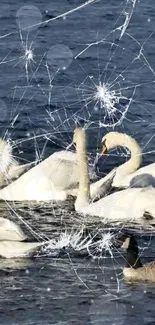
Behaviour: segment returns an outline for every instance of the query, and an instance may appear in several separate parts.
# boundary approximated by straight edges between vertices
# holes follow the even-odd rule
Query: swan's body
[[[85,215],[88,214],[88,215],[97,216],[101,217],[105,222],[110,221],[121,221],[138,219],[142,218],[145,213],[149,214],[150,216],[155,217],[155,189],[149,188],[142,189],[136,188],[129,189],[123,190],[107,196],[94,203],[89,203],[90,190],[89,189],[89,182],[87,162],[86,147],[86,137],[84,131],[81,129],[76,129],[74,136],[74,140],[76,143],[77,150],[77,154],[79,158],[79,171],[80,175],[78,195],[75,204],[75,210]]]
[[[47,244],[47,242],[28,242],[24,240],[28,239],[22,230],[17,224],[10,220],[4,218],[0,218],[0,257],[6,258],[10,258],[17,257],[17,258],[22,257],[29,257],[36,253],[38,249]]]
[[[102,138],[102,144],[103,146],[102,153],[104,153],[118,146],[125,147],[129,149],[131,153],[131,158],[126,162],[117,168],[115,177],[114,177],[112,186],[122,188],[130,186],[135,187],[139,187],[154,186],[155,184],[155,163],[146,166],[139,169],[142,159],[142,151],[140,147],[136,141],[131,137],[125,134],[117,132],[111,132],[107,134]],[[149,176],[153,176],[152,178]]]
[[[109,221],[121,221],[121,222],[138,220],[142,219],[146,212],[149,216],[155,219],[155,189],[149,188],[150,189],[132,188],[133,189],[128,189],[117,192],[107,196],[103,198],[98,201],[86,206],[78,208],[77,211],[83,213],[81,214],[96,216],[101,217],[105,223]]]
[[[44,201],[49,200],[61,200],[63,201],[67,199],[68,193],[71,194],[71,190],[77,186],[79,177],[78,173],[78,169],[76,157],[76,153],[62,151],[62,152],[55,153],[37,165],[26,172],[22,176],[0,191],[0,198],[6,200],[15,200],[19,201],[30,200]]]
[[[79,171],[77,157],[76,153],[64,151],[55,153],[40,163],[36,166],[30,169],[20,177],[4,188],[0,192],[0,199],[11,201],[23,201],[27,200],[36,201],[43,201],[56,200],[65,201],[69,195],[76,196],[78,187],[79,179]],[[91,185],[91,198],[94,199],[97,195],[101,196],[105,192],[106,184],[102,185],[106,181],[108,177],[103,180],[104,181],[100,180],[92,184]],[[89,174],[92,179],[94,175],[93,169],[89,168]]]

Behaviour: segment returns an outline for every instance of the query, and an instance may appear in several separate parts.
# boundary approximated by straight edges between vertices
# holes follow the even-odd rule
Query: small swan
[[[147,215],[151,218],[155,217],[155,188],[147,188],[143,189],[139,188],[131,188],[114,193],[103,198],[94,203],[90,203],[90,185],[89,180],[87,160],[86,149],[86,136],[85,132],[81,128],[77,128],[74,133],[73,141],[75,142],[78,157],[80,178],[79,179],[79,188],[77,198],[75,202],[75,209],[82,214],[87,215],[97,216],[101,217],[103,222],[114,221],[131,221],[141,219]]]
[[[126,250],[126,254],[125,259],[126,263],[123,272],[125,279],[132,281],[148,281],[155,282],[155,260],[150,263],[143,265],[140,259],[138,247],[137,242],[135,238],[132,234],[121,234],[121,235],[116,241],[116,247],[118,248],[120,247]]]
[[[15,257],[19,258],[20,257],[29,257],[36,253],[38,249],[50,242],[30,242],[24,241],[28,239],[27,238],[20,227],[17,224],[10,220],[4,218],[0,218],[0,257],[7,258],[11,258]]]
[[[79,170],[78,163],[77,154],[72,152],[63,151],[61,152],[55,153],[34,167],[30,169],[20,177],[4,188],[0,192],[0,199],[11,201],[23,201],[27,200],[36,201],[43,201],[56,200],[65,201],[69,195],[77,196],[79,179]],[[109,182],[110,177],[108,175],[103,181],[101,180],[91,184],[90,190],[90,194],[93,201],[97,197],[103,196],[109,188],[109,185],[111,188],[111,182]],[[94,172],[89,165],[89,174],[92,179],[94,176]],[[108,182],[103,185],[101,185],[105,182]]]
[[[129,149],[131,153],[131,157],[128,161],[121,165],[122,166],[117,167],[116,174],[113,181],[113,186],[121,188],[122,187],[129,187],[127,186],[137,187],[154,186],[155,184],[155,162],[139,169],[142,159],[142,151],[135,139],[134,139],[130,136],[122,133],[116,132],[108,132],[102,139],[102,154],[103,154],[114,148],[118,146],[125,147]]]

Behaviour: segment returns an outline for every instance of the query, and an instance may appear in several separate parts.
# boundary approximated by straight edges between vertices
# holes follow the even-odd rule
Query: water
[[[132,13],[132,1],[98,1],[60,19],[48,22],[38,27],[39,22],[51,19],[83,3],[75,0],[52,1],[32,1],[25,10],[19,0],[12,4],[3,0],[1,4],[0,23],[0,35],[7,35],[0,39],[0,116],[1,136],[14,140],[14,155],[19,157],[21,162],[46,157],[53,152],[67,147],[71,141],[73,129],[77,125],[85,125],[88,129],[89,146],[88,150],[92,160],[100,149],[100,142],[103,135],[113,128],[130,134],[138,140],[144,150],[143,165],[150,163],[155,160],[154,143],[155,128],[154,123],[155,114],[154,73],[155,68],[154,57],[154,5],[152,0],[147,4],[145,0],[137,1],[129,26],[120,40],[120,27],[125,21],[123,10],[128,13]],[[107,253],[103,253],[104,259],[92,259],[87,252],[66,251],[61,254],[57,253],[54,257],[40,256],[33,260],[1,261],[0,315],[2,324],[45,324],[65,325],[75,324],[80,325],[121,324],[155,324],[154,300],[155,290],[153,285],[143,284],[128,285],[123,279],[122,272],[124,261],[122,253],[113,252],[114,257]],[[97,220],[85,220],[74,212],[72,200],[62,204],[0,204],[0,216],[11,217],[18,221],[32,239],[31,235],[17,215],[30,223],[34,230],[42,235],[58,239],[62,233],[81,228],[83,224],[91,230],[104,231],[103,225]],[[144,260],[148,261],[155,257],[153,228],[149,228],[147,234],[140,236],[147,224],[139,226],[140,238],[139,243]],[[115,116],[108,110],[108,104],[94,101],[95,89],[101,83],[109,84],[114,96]],[[100,167],[103,174],[128,157],[118,149],[108,157]],[[126,107],[127,113],[121,119]],[[120,98],[117,102],[115,95]],[[26,28],[31,27],[28,33]],[[127,227],[135,225],[125,225]]]

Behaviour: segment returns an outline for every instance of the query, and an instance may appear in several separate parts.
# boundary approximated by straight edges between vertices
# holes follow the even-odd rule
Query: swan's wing
[[[13,164],[12,163],[7,174],[9,179],[12,180],[16,179],[26,172],[35,165],[35,162],[31,162],[23,165]]]
[[[77,161],[70,160],[65,159],[61,159],[53,158],[54,155],[52,155],[37,165],[33,167],[26,172],[16,180],[1,190],[0,191],[0,198],[4,200],[14,200],[18,201],[29,200],[57,200],[65,200],[66,196],[65,191],[75,188],[78,184],[79,180],[79,170]],[[65,154],[63,153],[61,157]],[[75,157],[75,154],[72,155]]]
[[[50,157],[44,160],[47,161],[49,160],[51,166],[48,167],[51,169],[51,172],[55,173],[56,169],[57,169],[57,165],[64,168],[71,166],[71,162],[76,163],[76,153],[64,151],[60,151],[53,154]],[[33,165],[36,165],[36,161],[28,163],[23,165],[19,165],[18,162],[14,161],[10,166],[10,167],[7,173],[7,179],[8,177],[9,181],[13,181],[17,179],[25,173],[29,171],[32,167],[36,167]],[[50,177],[50,174],[48,170],[46,169],[43,170],[42,167],[43,167],[42,162],[39,164],[42,170],[43,173],[44,171],[44,176],[47,175]],[[57,176],[56,178],[54,175],[54,180],[60,178]],[[7,185],[6,181],[5,183],[5,187]],[[72,174],[72,170],[71,168],[71,172]]]
[[[136,188],[144,188],[150,186],[155,187],[155,177],[151,176],[153,175],[148,174],[144,173],[146,174],[142,174],[134,176],[131,180],[129,186],[133,188],[133,187]]]
[[[90,196],[92,201],[95,201],[100,199],[105,196],[110,192],[112,188],[113,178],[115,177],[116,169],[113,169],[108,175],[96,182],[90,184]],[[76,197],[78,193],[78,187],[75,188],[67,191],[68,196],[69,195],[71,195]]]
[[[60,152],[56,152],[54,153],[50,156],[52,160],[53,159],[64,160],[73,161],[73,162],[77,160],[77,154],[75,152],[69,151],[58,151]]]
[[[13,241],[15,242],[7,241],[0,241],[0,256],[4,258],[20,258],[33,256],[38,250],[38,249],[46,244],[45,242],[39,243],[33,242],[27,243],[29,242],[19,242]]]
[[[51,164],[51,171],[52,169],[54,173],[57,167],[61,169],[60,172],[64,172],[61,175],[62,177],[65,173],[65,178],[67,173],[70,183],[70,185],[68,185],[68,181],[66,187],[67,189],[73,187],[78,183],[79,179],[79,168],[77,158],[77,154],[73,152],[67,151],[62,151],[54,153],[50,156]],[[88,166],[89,170],[89,174],[90,180],[95,180],[97,176],[95,171],[93,165],[90,165]],[[56,178],[54,174],[54,178],[52,180],[53,182],[57,181],[60,176],[56,175]]]
[[[114,221],[116,222],[135,221],[143,220],[145,212],[153,219],[155,218],[155,188],[147,188],[143,189],[135,188],[131,188],[133,189],[128,189],[117,192],[107,196],[96,202],[88,205],[80,210],[81,213],[95,216],[99,216],[103,222],[107,222]]]
[[[79,169],[76,152],[75,153],[64,151],[56,153],[55,153],[46,159],[40,164],[38,166],[40,165],[40,171],[44,176],[46,175],[51,181],[51,183],[55,189],[62,190],[67,190],[75,188],[78,185],[79,181]],[[94,179],[96,175],[92,167],[89,166],[89,171],[90,179]]]
[[[116,168],[115,168],[105,177],[94,183],[90,185],[90,193],[92,201],[98,200],[105,196],[109,193],[112,188],[113,179],[114,179],[116,172]]]
[[[61,159],[61,160],[55,159],[57,160],[52,161],[49,167],[49,176],[54,187],[57,189],[61,190],[65,190],[73,188],[78,184],[79,180],[79,170],[78,165],[76,161],[75,162],[68,160]]]
[[[4,240],[17,241],[22,241],[26,239],[26,235],[25,235],[20,227],[12,221],[4,218],[0,218],[0,241]]]

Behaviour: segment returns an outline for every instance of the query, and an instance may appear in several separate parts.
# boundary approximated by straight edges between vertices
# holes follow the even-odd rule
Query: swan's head
[[[134,151],[138,154],[142,153],[141,152],[141,149],[135,139],[128,135],[123,133],[113,131],[108,133],[103,137],[101,142],[102,144],[102,154],[103,154],[114,148],[118,146],[126,147],[130,149],[134,149]]]
[[[85,147],[86,143],[86,134],[84,129],[80,128],[76,128],[74,131],[73,138],[73,142],[76,146],[77,148],[77,146],[80,147]]]
[[[115,147],[116,147],[118,140],[119,139],[121,134],[117,132],[110,132],[108,133],[103,137],[101,142],[102,148],[101,154],[103,154],[107,152],[111,149]]]

